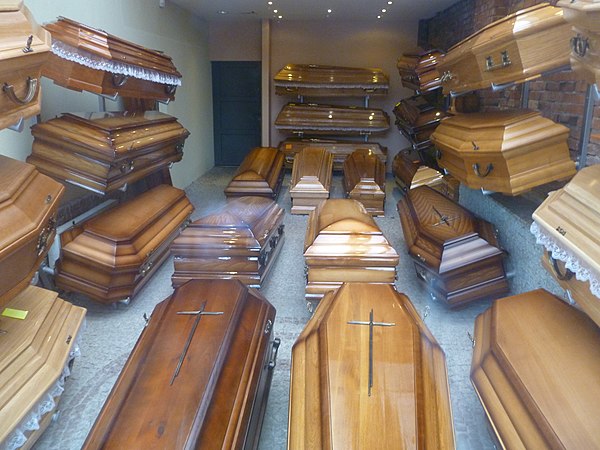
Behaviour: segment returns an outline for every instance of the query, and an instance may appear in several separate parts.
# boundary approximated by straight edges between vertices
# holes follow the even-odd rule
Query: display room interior
[[[83,1],[0,0],[0,417],[0,450],[64,450],[114,448],[392,449],[600,448],[600,89],[600,0],[447,0],[407,1],[173,0]]]

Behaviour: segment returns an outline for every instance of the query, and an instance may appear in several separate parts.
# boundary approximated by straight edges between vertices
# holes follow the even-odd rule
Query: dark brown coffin
[[[430,144],[430,137],[437,127],[442,119],[447,116],[443,109],[432,105],[425,101],[420,96],[417,96],[402,100],[396,104],[393,111],[396,117],[395,124],[404,136],[417,146],[424,146]]]
[[[32,165],[0,155],[0,306],[4,305],[19,292],[26,288],[45,257],[55,237],[56,217],[59,201],[65,188],[59,183],[40,173]]]
[[[186,225],[193,208],[183,191],[168,185],[160,185],[130,200],[104,212],[89,220],[61,234],[61,256],[57,263],[55,280],[57,287],[70,291],[80,292],[99,302],[110,303],[133,297],[151,277],[168,256],[169,245],[179,234],[181,228]]]
[[[477,217],[452,200],[427,186],[422,186],[408,191],[397,204],[402,228],[409,254],[413,259],[418,278],[426,282],[433,295],[445,302],[451,307],[456,307],[478,299],[500,295],[508,291],[508,286],[502,260],[505,253],[499,248],[493,225]]]
[[[281,249],[284,235],[284,210],[272,200],[261,197],[242,197],[231,200],[219,211],[192,222],[171,244],[171,253],[174,257],[174,273],[172,277],[173,286],[177,287],[191,279],[238,279],[249,286],[260,288]]]
[[[174,117],[155,111],[148,111],[139,113],[119,112],[77,113],[66,113],[54,119],[32,126],[33,140],[32,153],[26,160],[37,166],[41,172],[56,178],[98,193],[103,194],[122,188],[182,159],[184,142],[190,133]]]
[[[135,448],[194,449],[248,449],[257,447],[275,360],[278,341],[271,342],[271,331],[275,316],[275,308],[255,290],[249,289],[237,280],[193,280],[176,289],[172,296],[157,305],[121,373],[84,445],[84,449],[130,449]],[[177,312],[201,310],[208,312],[221,312],[221,315],[182,315]],[[181,357],[182,362],[179,372],[175,375]],[[190,345],[185,354],[186,341]]]
[[[306,147],[297,156],[294,160],[289,190],[292,201],[291,214],[308,214],[323,200],[329,198],[332,178],[333,155],[323,148],[311,147]]]
[[[471,379],[493,430],[500,444],[498,448],[515,449],[600,449],[600,434],[598,430],[598,418],[600,414],[600,384],[597,377],[600,372],[600,328],[582,313],[546,291],[541,289],[495,301],[491,307],[475,319],[475,342],[471,370]]]
[[[362,203],[368,213],[375,216],[384,215],[385,193],[385,164],[380,161],[376,156],[366,149],[359,149],[352,153],[344,162],[344,175],[343,180],[346,196]]]
[[[100,30],[60,16],[57,21],[44,26],[52,35],[52,54],[42,70],[42,75],[53,80],[57,84],[66,88],[110,96],[119,95],[126,97],[143,98],[161,100],[173,100],[177,86],[181,85],[181,75],[176,69],[170,57],[159,51],[148,49]]]
[[[444,54],[438,50],[432,50],[416,54],[406,54],[399,58],[397,62],[397,66],[403,86],[421,93],[430,92],[441,87],[441,82],[440,75],[437,68],[439,61],[443,58]]]
[[[233,178],[225,189],[225,194],[228,197],[245,196],[262,196],[272,198],[276,198],[281,188],[284,174],[284,154],[274,147],[256,147],[249,152],[236,172]]]

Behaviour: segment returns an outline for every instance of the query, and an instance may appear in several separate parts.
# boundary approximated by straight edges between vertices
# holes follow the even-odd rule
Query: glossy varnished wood
[[[249,152],[224,191],[227,197],[246,196],[262,196],[272,198],[276,198],[281,188],[284,174],[284,154],[274,147],[256,147]]]
[[[294,160],[290,185],[290,195],[292,199],[291,214],[307,214],[311,212],[319,202],[329,197],[332,175],[333,155],[323,148],[313,147],[307,147],[298,153]]]
[[[114,386],[84,445],[83,449],[130,449],[134,448],[195,449],[248,449],[257,448],[263,414],[275,361],[271,359],[271,331],[275,316],[275,308],[255,290],[249,289],[237,280],[193,280],[176,289],[172,296],[157,305]],[[197,316],[177,314],[182,311],[199,311],[204,306],[205,312],[223,312],[219,315],[204,315],[193,329]],[[190,343],[177,376],[173,377],[181,355],[188,339]]]
[[[288,440],[288,449],[441,449],[454,449],[454,440],[447,374],[444,353],[419,316],[409,299],[391,286],[360,283],[346,283],[336,291],[327,293],[295,343],[292,352]],[[369,321],[370,311],[373,311],[373,321],[393,324],[393,326],[374,326],[372,356],[369,349],[369,325],[350,325],[350,321]],[[373,361],[371,394],[369,395],[369,361],[371,355]]]
[[[598,428],[600,385],[597,381],[600,370],[600,328],[582,313],[544,290],[538,290],[495,301],[491,308],[478,317],[475,324],[475,344],[471,372],[471,379],[494,431],[502,448],[513,449],[547,448],[552,449],[590,449],[600,447],[600,435]]]
[[[352,153],[344,162],[344,175],[343,182],[345,191],[347,197],[357,200],[362,203],[368,213],[375,216],[384,215],[385,193],[385,165],[373,154],[369,150],[363,149],[359,149]]]
[[[441,87],[441,83],[440,74],[437,67],[439,61],[443,58],[444,54],[438,50],[431,50],[416,54],[406,53],[398,59],[397,64],[398,70],[403,86],[421,93],[425,93],[433,91]]]
[[[402,100],[396,104],[393,111],[396,117],[395,123],[400,131],[414,144],[422,146],[429,143],[430,137],[439,124],[441,120],[447,116],[443,109],[429,104],[420,95]]]

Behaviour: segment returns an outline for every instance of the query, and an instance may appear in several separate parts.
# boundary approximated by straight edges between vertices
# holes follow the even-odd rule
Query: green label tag
[[[27,317],[28,311],[15,309],[11,308],[5,308],[3,312],[2,311],[2,316],[17,319],[23,320]]]

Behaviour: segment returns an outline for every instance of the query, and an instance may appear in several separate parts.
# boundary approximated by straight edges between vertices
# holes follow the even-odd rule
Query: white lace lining
[[[531,233],[536,237],[536,243],[544,246],[547,251],[551,252],[553,258],[564,262],[566,268],[575,274],[577,280],[582,281],[589,281],[590,290],[594,296],[600,298],[600,275],[594,270],[578,259],[576,255],[561,246],[558,241],[551,236],[545,234],[542,228],[534,221],[530,228]]]
[[[57,40],[53,40],[51,48],[52,53],[63,59],[74,62],[89,68],[132,77],[158,83],[179,86],[181,86],[181,78],[155,70],[144,68],[130,64],[106,59],[92,53],[69,45]]]

